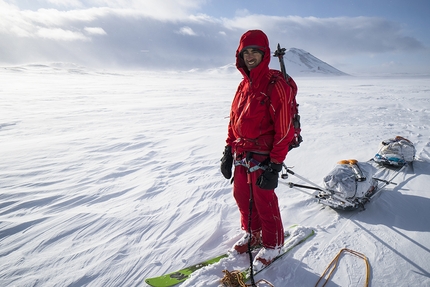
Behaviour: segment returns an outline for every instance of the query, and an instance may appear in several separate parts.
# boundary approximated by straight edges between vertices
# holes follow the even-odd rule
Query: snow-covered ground
[[[0,286],[145,286],[144,279],[179,269],[225,252],[240,237],[239,214],[231,193],[231,186],[218,171],[226,134],[230,104],[240,78],[238,74],[201,73],[97,72],[77,67],[34,65],[0,69]],[[391,186],[361,212],[337,212],[323,206],[301,191],[281,185],[277,192],[285,227],[297,223],[316,229],[316,235],[258,276],[277,286],[313,286],[340,249],[349,248],[367,256],[371,267],[370,286],[430,286],[430,77],[373,78],[355,77],[295,77],[298,86],[304,143],[288,155],[286,162],[297,173],[319,184],[339,160],[354,158],[363,162],[374,156],[381,141],[399,135],[409,138],[416,145],[417,155],[413,170],[395,179],[399,185]],[[345,254],[327,286],[364,286],[366,272],[363,259]],[[218,286],[222,275],[219,267],[213,266],[200,271],[182,286]],[[292,176],[285,181],[301,182]]]

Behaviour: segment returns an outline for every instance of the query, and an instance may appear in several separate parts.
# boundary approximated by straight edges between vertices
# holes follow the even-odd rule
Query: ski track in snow
[[[167,73],[131,72],[103,73],[80,69],[60,69],[47,66],[0,68],[0,157],[0,286],[145,286],[144,279],[182,268],[225,252],[240,237],[239,214],[231,193],[231,186],[219,173],[219,162],[225,142],[230,104],[240,78],[238,74],[228,75],[213,73]],[[430,228],[428,223],[430,200],[428,187],[430,182],[430,82],[428,78],[296,77],[304,141],[301,147],[292,151],[285,162],[297,173],[319,184],[338,160],[354,158],[365,162],[376,153],[380,141],[398,135],[409,138],[417,148],[417,160],[409,171],[395,180],[399,185],[391,186],[361,212],[336,212],[317,203],[314,199],[298,190],[281,185],[277,192],[285,227],[296,223],[315,228],[316,235],[256,277],[267,279],[276,286],[314,286],[321,274],[341,248],[349,248],[368,256],[371,267],[371,286],[385,286],[393,282],[400,286],[430,286]],[[327,286],[363,286],[365,281],[365,266],[362,259],[346,254]],[[203,269],[181,286],[218,286],[224,265],[220,263]],[[237,267],[247,267],[247,258],[238,259]],[[301,182],[291,175],[286,181]]]

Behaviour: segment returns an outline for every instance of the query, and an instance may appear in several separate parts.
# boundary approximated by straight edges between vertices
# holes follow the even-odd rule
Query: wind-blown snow
[[[97,72],[78,67],[32,65],[0,69],[0,255],[0,286],[145,286],[144,279],[175,270],[225,252],[241,235],[239,216],[231,191],[231,185],[219,173],[219,162],[225,142],[230,104],[240,78],[239,74],[123,72],[119,73]],[[380,141],[398,135],[409,138],[416,145],[417,155],[413,170],[395,180],[399,184],[388,188],[362,212],[338,212],[320,205],[309,195],[281,184],[277,191],[284,225],[301,224],[315,229],[316,235],[258,276],[278,286],[314,286],[321,274],[340,249],[349,248],[368,256],[371,267],[371,286],[430,286],[430,192],[430,82],[428,78],[297,77],[304,143],[287,156],[286,164],[302,176],[319,184],[338,160],[354,158],[364,162],[375,154]],[[345,254],[328,286],[363,286],[365,278],[364,261]],[[218,286],[222,273],[218,265],[203,270],[181,286]],[[285,181],[301,182],[292,176]]]

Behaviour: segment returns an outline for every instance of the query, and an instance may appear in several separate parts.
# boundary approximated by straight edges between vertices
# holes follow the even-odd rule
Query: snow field
[[[237,74],[198,73],[98,72],[85,69],[60,69],[48,66],[24,66],[0,69],[0,158],[0,286],[143,286],[145,278],[176,270],[224,252],[240,237],[239,215],[228,183],[219,172],[219,163],[225,142],[230,104],[240,78]],[[365,162],[376,153],[380,141],[398,135],[408,138],[416,145],[417,157],[413,170],[396,179],[399,185],[391,186],[362,212],[336,212],[317,203],[309,195],[283,185],[277,191],[285,227],[297,223],[316,229],[316,235],[255,279],[264,278],[277,286],[314,286],[321,274],[341,248],[349,248],[368,256],[371,267],[371,286],[384,286],[395,283],[399,286],[430,286],[430,231],[428,223],[430,200],[428,185],[430,181],[430,82],[427,78],[295,77],[299,90],[298,100],[302,123],[304,143],[288,155],[286,162],[294,171],[318,184],[339,160],[353,158]],[[328,286],[363,286],[365,278],[364,261],[345,253]],[[181,286],[218,286],[224,268],[222,264],[206,268]],[[237,262],[238,268],[249,264],[243,257]],[[301,182],[291,175],[286,181]]]

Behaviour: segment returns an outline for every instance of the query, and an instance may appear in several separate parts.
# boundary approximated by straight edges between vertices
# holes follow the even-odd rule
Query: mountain
[[[297,76],[347,76],[348,74],[341,71],[314,56],[308,52],[304,50],[296,48],[290,48],[285,51],[284,60],[286,68],[288,74],[294,77]],[[225,74],[236,73],[237,71],[234,63],[231,63],[224,66],[209,70],[209,72],[214,73]],[[279,64],[277,59],[272,58],[271,62],[270,67],[274,69],[279,69]]]
[[[296,75],[324,75],[343,76],[348,75],[314,56],[308,52],[304,50],[296,48],[291,48],[286,50],[284,60],[286,67],[287,72],[293,76]],[[273,59],[272,64],[273,66]]]

